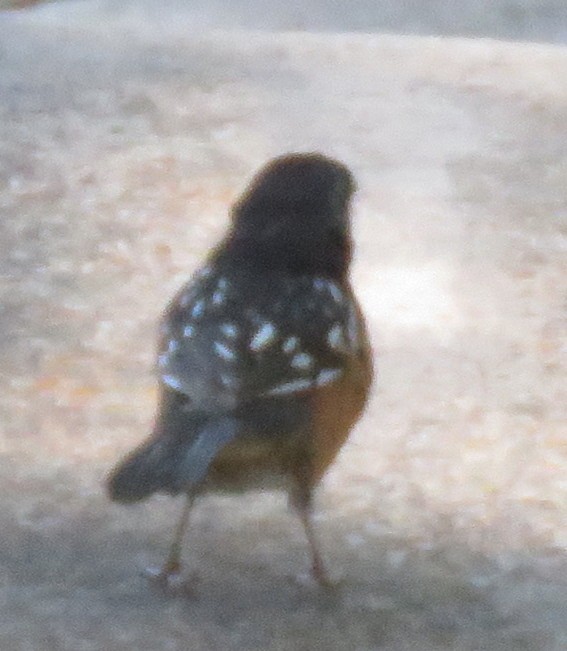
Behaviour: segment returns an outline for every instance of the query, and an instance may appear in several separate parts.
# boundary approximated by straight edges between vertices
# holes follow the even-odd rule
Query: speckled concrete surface
[[[0,650],[326,649],[563,651],[567,646],[567,435],[565,431],[565,332],[567,164],[567,50],[558,47],[490,42],[377,36],[193,32],[164,16],[158,28],[138,15],[118,22],[69,21],[55,11],[0,14],[0,347],[2,358],[0,492]],[[107,503],[101,484],[116,458],[144,436],[150,426],[155,396],[152,373],[155,326],[161,307],[223,230],[227,206],[253,171],[273,154],[317,148],[350,164],[361,186],[355,209],[357,250],[354,278],[369,319],[380,372],[369,411],[321,488],[318,523],[329,562],[345,582],[332,599],[294,581],[308,563],[301,532],[279,495],[205,499],[196,512],[186,554],[202,577],[195,599],[168,599],[151,591],[138,572],[162,558],[179,504],[161,497],[129,510]]]

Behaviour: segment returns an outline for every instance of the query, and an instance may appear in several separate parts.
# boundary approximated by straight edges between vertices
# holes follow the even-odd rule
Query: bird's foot
[[[342,576],[334,575],[331,576],[327,571],[321,571],[321,568],[312,568],[311,572],[305,572],[296,576],[296,583],[304,587],[314,587],[318,588],[323,592],[327,594],[335,594],[339,592],[344,583],[344,579]]]
[[[143,575],[151,584],[165,594],[172,596],[178,596],[191,597],[195,595],[195,590],[198,579],[196,574],[187,575],[183,572],[180,563],[167,563],[162,567],[149,567],[144,570]]]

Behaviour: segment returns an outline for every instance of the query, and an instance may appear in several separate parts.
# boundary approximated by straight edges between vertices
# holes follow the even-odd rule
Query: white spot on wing
[[[200,298],[194,305],[191,311],[191,315],[193,318],[197,318],[201,316],[203,314],[205,305],[205,301],[201,299]]]
[[[217,282],[217,287],[215,291],[212,296],[212,301],[214,305],[220,305],[225,301],[228,285],[227,279],[222,278]]]
[[[220,375],[220,380],[222,385],[228,388],[234,388],[237,384],[237,380],[234,376],[229,374],[224,373]]]
[[[168,344],[168,352],[171,353],[175,352],[179,347],[179,343],[176,339],[171,339]]]
[[[192,337],[195,331],[195,329],[193,325],[189,324],[184,327],[183,332],[184,336],[188,338]]]
[[[327,337],[327,341],[329,345],[333,350],[338,351],[344,351],[346,347],[343,328],[340,323],[336,323],[328,332]]]
[[[329,281],[328,285],[328,289],[333,298],[337,304],[341,304],[344,298],[343,293],[340,289],[335,283]]]
[[[341,369],[323,369],[318,375],[316,381],[317,386],[322,386],[330,383],[337,379],[342,373]]]
[[[275,327],[271,322],[266,322],[259,327],[259,328],[253,336],[250,342],[250,349],[254,352],[259,352],[271,344],[275,338],[277,332]]]
[[[302,370],[306,370],[310,368],[313,364],[313,360],[312,356],[307,353],[298,353],[292,358],[291,362],[291,366],[296,369]]]
[[[178,378],[175,376],[167,374],[168,375],[163,375],[161,379],[162,379],[163,383],[172,388],[175,390],[181,390],[182,386]]]
[[[266,393],[273,396],[282,395],[287,395],[295,393],[306,390],[312,387],[312,381],[305,379],[299,379],[280,384],[270,390]]]
[[[181,296],[179,300],[179,304],[182,308],[186,308],[190,302],[192,298],[192,293],[191,291],[187,291]]]
[[[238,329],[236,325],[232,323],[223,323],[220,327],[221,332],[228,338],[233,339],[237,337],[238,333]]]
[[[285,340],[282,346],[283,353],[289,354],[294,351],[297,347],[299,343],[299,339],[295,336],[291,336]]]
[[[322,291],[327,287],[328,283],[329,282],[321,278],[315,278],[313,282],[313,284],[314,288],[318,291]]]
[[[327,290],[331,295],[334,300],[337,304],[341,304],[343,302],[344,298],[343,292],[341,290],[335,283],[329,280],[322,278],[315,278],[313,281],[313,285],[314,289],[320,292]]]
[[[169,357],[168,354],[162,354],[158,356],[158,365],[163,368],[164,367],[167,365]]]
[[[227,361],[231,361],[235,359],[236,355],[233,349],[221,342],[216,341],[218,342],[214,342],[214,349],[216,354],[223,359]]]

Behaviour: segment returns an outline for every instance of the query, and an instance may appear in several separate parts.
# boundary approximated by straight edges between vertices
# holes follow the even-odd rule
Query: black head
[[[233,224],[224,248],[234,262],[266,269],[283,269],[292,273],[315,273],[342,278],[348,270],[351,254],[349,203],[355,188],[354,180],[349,170],[341,163],[316,153],[287,155],[274,159],[257,174],[233,209]]]

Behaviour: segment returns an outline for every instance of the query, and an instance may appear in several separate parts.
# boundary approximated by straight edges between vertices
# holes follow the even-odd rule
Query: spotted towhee
[[[346,166],[318,154],[292,154],[272,160],[256,177],[233,209],[230,230],[191,281],[179,291],[167,308],[162,322],[158,361],[160,396],[155,428],[151,437],[117,466],[108,482],[111,499],[126,503],[141,501],[157,491],[188,496],[167,560],[157,577],[166,584],[180,572],[181,542],[194,498],[207,491],[284,488],[300,517],[310,546],[313,576],[323,585],[328,580],[314,535],[310,513],[312,493],[363,411],[372,379],[371,352],[361,312],[348,282],[352,248],[349,206],[355,183]]]

